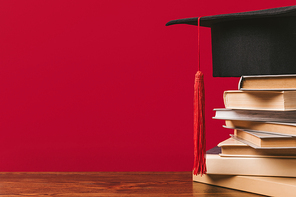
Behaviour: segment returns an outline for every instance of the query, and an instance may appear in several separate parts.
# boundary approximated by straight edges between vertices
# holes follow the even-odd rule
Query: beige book
[[[275,158],[271,157],[266,158],[256,157],[221,157],[217,154],[206,154],[207,174],[234,175],[240,175],[263,176],[269,176],[292,177],[296,177],[296,159],[290,158]]]
[[[212,185],[218,186],[235,189],[244,191],[258,194],[279,197],[295,197],[296,189],[296,178],[271,177],[246,176],[239,176],[221,175],[207,174],[202,176],[198,175],[193,175],[193,181],[204,183]],[[193,183],[193,185],[193,191],[195,188]]]
[[[271,122],[261,122],[251,121],[231,120],[225,120],[225,123],[226,127],[242,129],[246,129],[253,130],[270,132],[275,133],[286,134],[296,136],[296,124],[281,123]]]
[[[296,90],[296,75],[257,75],[255,76],[243,76],[240,78],[239,87],[240,90]]]
[[[254,145],[257,147],[278,147],[276,148],[285,147],[296,147],[296,137],[294,137],[287,135],[278,134],[272,133],[268,133],[256,131],[244,130],[235,129],[234,132],[234,136],[238,138],[238,139],[245,140],[242,142],[245,142],[250,145]]]
[[[275,149],[254,148],[244,143],[233,138],[229,138],[229,139],[223,141],[218,144],[218,147],[221,147],[221,152],[220,156],[224,156],[229,157],[233,156],[240,157],[280,157],[287,158],[287,157],[296,159],[296,149],[283,149],[273,148]]]
[[[244,91],[235,90],[231,91],[225,91],[224,94],[224,102],[225,108],[232,109],[245,109],[266,110],[296,110],[296,102],[294,102],[296,98],[296,91]]]

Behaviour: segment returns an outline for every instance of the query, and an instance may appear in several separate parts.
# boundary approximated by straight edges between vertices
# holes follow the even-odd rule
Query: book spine
[[[242,90],[243,80],[244,80],[244,76],[241,76],[238,84],[238,90]]]

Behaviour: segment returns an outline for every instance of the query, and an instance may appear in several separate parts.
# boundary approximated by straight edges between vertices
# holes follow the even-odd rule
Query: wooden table
[[[208,185],[200,183],[192,182],[191,177],[191,172],[2,172],[0,175],[0,197],[5,196],[9,197],[20,196],[53,196],[62,197],[69,196],[73,197],[80,196],[86,196],[90,197],[95,196],[148,196],[221,196],[255,197],[259,195],[218,187]]]

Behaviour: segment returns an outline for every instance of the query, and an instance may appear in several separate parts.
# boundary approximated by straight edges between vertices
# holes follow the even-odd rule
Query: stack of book
[[[264,76],[242,76],[239,85],[239,90],[225,91],[224,94],[225,109],[215,109],[215,119],[221,119],[225,120],[224,128],[233,129],[233,133],[230,138],[220,142],[216,148],[208,152],[207,156],[207,175],[199,176],[201,175],[193,176],[193,180],[210,184],[271,196],[296,196],[296,75],[268,75]]]

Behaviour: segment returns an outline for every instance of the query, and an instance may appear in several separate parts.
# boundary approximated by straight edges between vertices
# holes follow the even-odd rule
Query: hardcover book
[[[296,101],[295,103],[296,95],[296,91],[236,91],[232,90],[234,91],[225,91],[224,94],[224,100],[225,108],[234,109],[245,109],[266,110],[296,110]]]
[[[239,90],[296,90],[296,75],[256,75],[252,76],[242,76],[240,79],[238,86],[239,86]]]
[[[292,136],[280,134],[262,132],[258,131],[245,130],[235,129],[234,132],[234,137],[235,137],[253,147],[272,148],[296,148],[296,138]]]
[[[221,175],[208,174],[203,176],[197,175],[193,175],[193,181],[204,183],[212,185],[218,186],[235,189],[258,194],[277,197],[295,197],[296,185],[296,178],[272,177],[245,176],[241,176]],[[194,183],[193,188],[194,190]]]
[[[280,158],[268,157],[264,158],[258,157],[220,157],[219,154],[207,154],[206,157],[207,170],[207,174],[234,175],[240,175],[263,176],[267,176],[290,177],[296,177],[296,158]]]
[[[262,122],[272,122],[285,123],[289,123],[296,124],[296,111],[277,111],[257,110],[252,110],[232,109],[228,109],[222,108],[224,109],[214,109],[215,113],[215,117],[213,117],[214,119],[233,120],[253,121]]]
[[[267,148],[269,149],[263,148],[254,148],[243,142],[231,137],[219,143],[217,146],[221,148],[221,152],[219,155],[223,157],[230,157],[234,156],[237,157],[276,157],[281,158],[279,157],[286,158],[295,158],[296,160],[296,148],[292,149],[280,148],[271,148],[273,149]]]
[[[273,133],[283,134],[287,134],[292,136],[296,136],[296,124],[290,123],[292,124],[287,123],[275,122],[266,122],[250,121],[230,120],[225,120],[225,127],[227,127],[233,129],[245,129],[259,131],[263,131]]]

